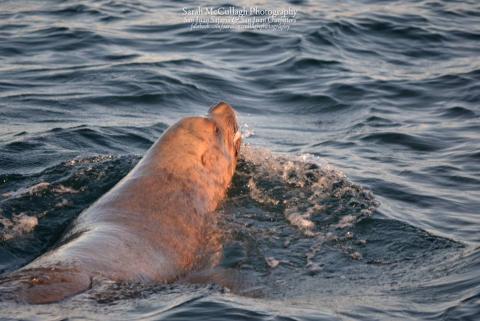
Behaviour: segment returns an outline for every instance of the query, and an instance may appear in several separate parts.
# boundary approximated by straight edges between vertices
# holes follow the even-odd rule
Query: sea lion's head
[[[223,146],[224,154],[228,160],[226,165],[228,167],[226,180],[229,181],[233,175],[235,170],[241,143],[241,133],[238,126],[236,114],[233,108],[228,104],[224,102],[221,102],[210,108],[206,119],[213,125],[212,128],[214,139],[220,142],[219,146]],[[207,151],[202,157],[202,162],[206,165],[212,157],[217,158],[212,153],[212,151]]]
[[[217,135],[221,136],[224,140],[224,144],[229,150],[229,152],[234,156],[235,160],[238,156],[241,143],[241,133],[238,124],[236,114],[233,108],[228,104],[224,102],[221,102],[211,108],[208,113],[209,118],[213,120],[216,126],[215,130]]]
[[[146,171],[153,174],[163,170],[179,175],[184,175],[194,181],[198,180],[209,184],[215,182],[220,183],[219,187],[223,188],[230,183],[236,167],[241,141],[241,135],[234,109],[226,103],[221,102],[209,109],[207,116],[186,117],[170,127],[154,145],[138,166],[142,167],[145,163]]]

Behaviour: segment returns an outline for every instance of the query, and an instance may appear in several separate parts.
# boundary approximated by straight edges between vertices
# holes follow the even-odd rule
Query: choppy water
[[[54,305],[28,307],[1,303],[0,318],[55,320],[59,318],[134,320],[477,320],[480,312],[480,4],[476,1],[236,1],[234,5],[297,9],[296,22],[287,30],[192,30],[182,15],[182,8],[196,8],[195,1],[87,1],[76,3],[68,1],[0,1],[0,272],[9,272],[51,248],[66,226],[85,208],[123,177],[168,126],[184,115],[204,114],[209,106],[223,99],[237,108],[248,146],[244,148],[232,188],[223,209],[225,240],[223,268],[239,280],[233,292],[219,285],[181,284],[154,287],[112,284]],[[202,5],[230,6],[234,4],[202,0]]]

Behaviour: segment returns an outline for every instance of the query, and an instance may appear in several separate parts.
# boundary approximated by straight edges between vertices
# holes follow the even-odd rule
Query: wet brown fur
[[[169,128],[151,148],[133,170],[111,190],[80,215],[58,246],[21,269],[0,280],[0,298],[30,303],[48,303],[58,301],[89,289],[95,278],[105,278],[117,281],[171,282],[191,271],[216,264],[221,248],[215,210],[225,196],[234,172],[240,142],[233,139],[238,128],[234,111],[227,103],[221,103],[210,109],[208,117],[193,117],[185,118]]]

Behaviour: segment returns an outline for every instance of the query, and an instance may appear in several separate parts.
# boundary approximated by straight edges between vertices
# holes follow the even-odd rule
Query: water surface
[[[185,115],[205,114],[208,107],[224,99],[237,109],[246,143],[228,199],[221,209],[225,234],[224,258],[220,267],[237,280],[235,290],[219,284],[176,284],[161,286],[110,284],[58,304],[31,307],[2,303],[0,316],[13,320],[55,320],[61,317],[74,319],[153,320],[476,320],[480,314],[480,104],[480,4],[476,1],[236,1],[236,6],[297,9],[296,22],[287,30],[193,30],[184,20],[182,8],[197,8],[198,1],[84,1],[80,3],[53,1],[1,1],[0,13],[0,272],[7,273],[25,264],[52,247],[70,222],[132,169],[141,156],[169,125]],[[230,2],[202,1],[203,6],[231,6]]]

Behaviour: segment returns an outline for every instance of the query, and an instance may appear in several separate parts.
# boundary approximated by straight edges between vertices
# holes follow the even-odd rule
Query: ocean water
[[[237,110],[245,141],[229,196],[221,208],[224,243],[222,269],[235,285],[177,283],[168,285],[106,284],[60,303],[35,306],[0,303],[1,320],[391,320],[480,320],[480,3],[476,1],[374,1],[299,1],[139,1],[104,0],[68,1],[0,1],[0,274],[15,270],[51,248],[78,214],[125,176],[162,132],[181,117],[206,113],[209,107],[224,99]],[[185,12],[199,7],[210,8],[248,8],[288,10],[291,20],[269,24],[267,28],[240,28],[238,20],[223,28],[200,21],[192,24]],[[239,17],[239,13],[209,17]],[[270,16],[257,13],[259,19]]]

